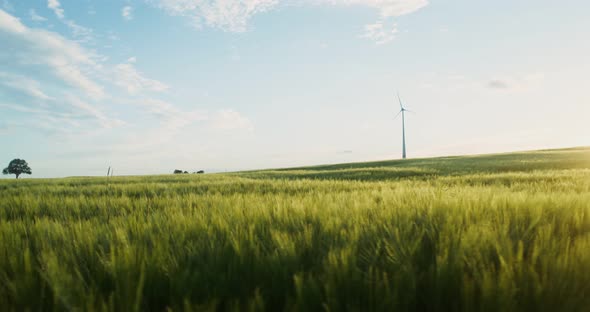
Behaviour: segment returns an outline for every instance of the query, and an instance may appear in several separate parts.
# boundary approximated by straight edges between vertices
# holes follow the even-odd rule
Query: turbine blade
[[[410,110],[404,109],[404,111],[416,114],[416,112]]]
[[[398,91],[397,95],[399,102],[400,108],[403,110],[404,109],[402,103],[399,93]]]
[[[395,116],[393,120],[396,120],[402,112],[402,110],[400,110]]]

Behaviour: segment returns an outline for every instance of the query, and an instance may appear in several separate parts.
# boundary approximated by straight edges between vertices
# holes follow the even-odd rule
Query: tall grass
[[[266,171],[219,175],[128,177],[98,178],[76,178],[45,180],[0,181],[0,306],[2,310],[162,311],[167,309],[183,311],[280,310],[313,311],[586,311],[590,305],[590,156],[588,149],[524,154],[503,163],[502,167],[491,171],[492,157],[463,158],[437,165],[435,159],[395,166],[358,164],[351,167],[303,168],[293,171]],[[529,171],[526,159],[538,167]],[[462,170],[462,162],[473,169]],[[485,165],[478,169],[477,158]]]

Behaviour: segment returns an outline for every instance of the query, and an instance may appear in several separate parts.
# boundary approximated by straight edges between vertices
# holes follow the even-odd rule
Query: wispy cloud
[[[363,6],[373,8],[379,11],[381,17],[385,18],[392,17],[397,17],[412,13],[428,5],[428,0],[309,0],[319,4],[325,4],[339,6]]]
[[[488,87],[495,89],[507,89],[511,87],[511,82],[507,80],[503,79],[493,79],[488,82]]]
[[[11,33],[18,34],[24,33],[27,29],[20,21],[19,19],[9,14],[2,10],[0,10],[0,30]]]
[[[530,85],[534,83],[544,79],[544,75],[541,73],[531,73],[533,74],[517,75],[508,75],[500,76],[490,79],[487,83],[487,87],[493,89],[499,90],[518,89],[525,88]]]
[[[59,101],[55,99],[48,99],[44,102],[43,106],[19,103],[20,104],[10,104],[0,103],[0,109],[5,109],[28,114],[28,120],[34,123],[40,123],[44,125],[44,129],[59,129],[58,133],[67,134],[67,129],[77,129],[76,132],[83,128],[96,130],[97,129],[109,129],[126,124],[118,119],[110,117],[95,106],[70,93],[63,93]]]
[[[138,105],[145,108],[145,112],[156,118],[162,126],[159,130],[167,132],[180,130],[197,122],[205,122],[210,129],[227,131],[230,130],[245,130],[249,131],[254,129],[252,121],[242,114],[235,110],[231,109],[222,109],[212,112],[204,110],[192,110],[188,111],[179,109],[170,103],[163,100],[152,98],[143,98],[134,102]]]
[[[278,8],[281,4],[294,6],[295,2],[284,0],[242,0],[238,1],[216,0],[145,0],[153,5],[164,10],[170,15],[190,17],[199,26],[206,26],[234,32],[242,32],[247,30],[250,19],[257,14],[269,11]],[[303,0],[295,4],[302,6],[310,5],[335,6],[362,6],[372,8],[378,11],[379,17],[377,22],[366,25],[363,37],[372,39],[381,44],[392,40],[396,31],[395,24],[391,19],[404,15],[412,13],[428,5],[428,0]],[[385,24],[393,25],[386,28]]]
[[[392,41],[398,31],[397,26],[394,20],[398,17],[416,12],[429,4],[427,0],[314,0],[323,3],[341,6],[364,6],[372,8],[379,11],[380,18],[374,23],[365,25],[365,33],[360,37],[369,39],[380,45]]]
[[[122,8],[121,13],[122,17],[126,20],[128,21],[133,19],[133,8],[130,6],[126,6]]]
[[[246,30],[248,22],[253,15],[269,10],[278,4],[280,0],[246,0],[238,1],[216,0],[146,0],[150,3],[164,10],[171,15],[190,17],[194,21],[195,25],[200,26],[204,24],[207,26],[235,32],[242,32]]]
[[[361,38],[365,38],[369,39],[373,41],[379,45],[387,43],[393,40],[395,36],[398,31],[395,23],[390,27],[385,26],[385,21],[381,20],[376,22],[377,23],[365,25],[365,31]]]
[[[72,33],[73,36],[79,40],[77,41],[86,42],[90,42],[94,41],[94,39],[93,35],[94,31],[92,29],[82,26],[78,24],[72,20],[64,20],[64,24],[69,28]]]
[[[31,9],[29,12],[30,16],[32,21],[37,22],[42,22],[47,20],[46,18],[39,15],[38,15],[34,9]]]
[[[0,50],[0,55],[3,59],[3,67],[0,73],[0,92],[5,90],[29,96],[31,100],[9,107],[4,105],[3,108],[21,112],[27,111],[35,116],[35,120],[46,129],[53,127],[62,135],[67,128],[85,128],[108,129],[125,125],[123,121],[111,117],[102,108],[104,103],[120,103],[124,100],[109,91],[120,90],[133,97],[140,96],[145,92],[161,92],[169,87],[158,80],[146,78],[135,66],[136,59],[132,57],[125,63],[113,65],[107,63],[107,59],[96,52],[85,48],[82,43],[67,38],[55,32],[27,27],[17,18],[0,9],[0,41],[10,46],[20,47],[18,53]],[[171,113],[176,112],[172,106],[168,110],[169,116],[182,116],[186,118],[191,116],[178,111],[177,115]],[[27,73],[33,71],[37,74],[35,79],[29,78]],[[81,122],[89,120],[95,121],[93,123]],[[53,3],[54,8],[59,9],[58,5]],[[50,95],[44,90],[52,90]]]
[[[70,96],[66,96],[67,103],[76,109],[80,111],[85,115],[90,117],[98,121],[103,128],[109,129],[118,126],[125,124],[120,120],[107,117],[102,111],[98,109],[94,106],[86,102],[75,96],[68,95]]]
[[[213,113],[203,110],[183,110],[168,102],[157,98],[143,98],[132,101],[135,105],[142,108],[144,112],[156,119],[156,123],[150,123],[153,125],[150,129],[146,129],[140,133],[129,133],[117,147],[127,151],[149,151],[156,152],[153,148],[161,148],[172,143],[180,136],[186,135],[186,128],[202,127],[217,130],[230,130],[229,128],[236,130],[240,128],[235,126],[229,127],[231,117],[224,122],[227,127],[222,129],[218,127],[224,116],[221,110]]]
[[[18,54],[11,53],[6,55],[12,58],[12,64],[20,64],[24,66],[35,67],[38,72],[41,66],[49,69],[51,74],[67,84],[80,90],[93,99],[103,99],[106,95],[101,80],[106,83],[113,83],[129,93],[135,95],[144,91],[161,92],[169,88],[166,84],[154,79],[147,78],[133,65],[137,60],[133,57],[129,58],[128,62],[110,66],[104,62],[105,58],[93,51],[86,49],[79,43],[68,39],[56,33],[40,29],[29,28],[24,25],[16,18],[0,9],[0,38],[8,44],[17,45],[22,47]]]
[[[103,88],[85,73],[93,70],[98,66],[97,61],[97,56],[83,48],[77,43],[69,40],[58,34],[38,29],[31,29],[26,27],[16,18],[5,12],[0,9],[0,36],[9,44],[17,44],[22,47],[18,54],[12,56],[17,63],[36,67],[40,66],[44,66],[50,69],[53,75],[72,86],[79,88],[94,98],[100,98],[104,96]]]
[[[65,17],[64,12],[64,11],[61,7],[61,5],[59,1],[57,0],[48,0],[47,4],[48,8],[52,10],[59,19],[63,19]]]
[[[4,72],[0,72],[0,85],[20,91],[35,98],[43,100],[48,100],[52,98],[43,92],[38,81],[19,75],[12,74]]]
[[[127,63],[122,63],[115,66],[114,72],[115,84],[126,90],[130,94],[134,95],[144,91],[162,92],[167,90],[169,86],[157,80],[147,78],[137,70],[133,63],[135,63],[136,59],[132,57],[128,61]]]
[[[58,19],[62,21],[70,30],[75,38],[82,42],[88,42],[93,41],[93,30],[89,28],[82,26],[78,24],[73,20],[65,18],[65,10],[61,7],[61,3],[57,0],[48,0],[47,4],[48,8],[52,10]]]
[[[229,109],[218,111],[211,119],[211,124],[214,129],[223,130],[245,130],[250,131],[254,129],[253,123],[247,118],[235,110]]]

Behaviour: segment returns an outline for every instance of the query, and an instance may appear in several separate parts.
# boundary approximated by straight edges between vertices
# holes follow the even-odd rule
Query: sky
[[[396,92],[411,112],[406,115],[408,158],[487,153],[590,145],[590,18],[589,0],[508,0],[486,1],[458,0],[83,0],[0,0],[0,165],[18,157],[27,160],[36,178],[104,175],[110,165],[116,175],[165,174],[177,170],[216,172],[401,158],[401,120],[395,117],[399,109]]]

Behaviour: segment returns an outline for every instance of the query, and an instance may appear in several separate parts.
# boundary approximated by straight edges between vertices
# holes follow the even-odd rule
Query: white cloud
[[[207,111],[182,108],[165,101],[151,98],[142,101],[141,105],[128,107],[134,115],[143,112],[155,118],[156,122],[128,124],[112,113],[109,109],[122,104],[137,103],[142,99],[149,97],[148,93],[166,91],[169,87],[165,83],[146,77],[137,66],[136,56],[130,56],[126,61],[119,64],[109,63],[107,58],[86,47],[84,43],[47,30],[27,27],[17,18],[0,9],[0,42],[15,49],[0,49],[0,58],[4,61],[0,74],[0,91],[9,90],[29,95],[30,99],[8,107],[0,105],[2,109],[14,110],[27,115],[27,127],[59,138],[76,139],[90,132],[103,133],[105,129],[125,126],[121,141],[129,142],[124,139],[130,131],[137,133],[136,140],[145,140],[149,149],[160,148],[160,144],[169,144],[179,136],[188,134],[185,129],[196,127],[203,129],[235,130],[252,129],[252,123],[235,110]],[[62,9],[63,21],[67,26],[68,19]],[[58,1],[52,4],[56,10],[61,8]],[[35,73],[35,80],[28,78],[31,72]],[[126,108],[122,113],[129,114]]]
[[[177,115],[182,115],[182,113],[171,104],[165,101],[157,99],[149,98],[145,98],[147,99],[142,99],[137,101],[138,104],[147,108],[147,112],[161,120],[173,119],[172,118]]]
[[[398,31],[396,25],[394,24],[390,27],[386,26],[384,21],[383,20],[375,22],[377,23],[365,25],[365,31],[361,38],[366,38],[376,42],[375,43],[379,45],[387,43],[393,40],[395,36]]]
[[[144,91],[148,91],[161,92],[166,91],[169,87],[165,84],[157,80],[150,79],[145,77],[137,70],[133,64],[135,60],[134,58],[130,58],[127,63],[119,64],[115,66],[114,73],[115,84],[126,90],[130,94],[134,95]]]
[[[32,21],[38,22],[42,22],[47,20],[46,18],[39,15],[38,15],[34,9],[31,9],[29,12],[30,16]]]
[[[132,15],[133,8],[130,6],[126,6],[122,8],[121,13],[122,17],[126,20],[132,20],[133,18],[133,13]]]
[[[229,109],[225,109],[217,112],[213,117],[211,121],[211,124],[214,129],[225,130],[238,130],[236,129],[246,130],[250,131],[254,129],[252,122],[247,118],[236,111]]]
[[[95,99],[101,99],[105,97],[103,87],[84,74],[80,68],[75,64],[60,64],[60,60],[56,60],[56,63],[50,62],[50,63],[55,69],[55,74],[63,80],[71,85],[79,88],[85,91],[88,96]]]
[[[109,129],[118,126],[125,124],[121,120],[113,119],[108,117],[101,111],[94,106],[84,101],[79,98],[74,96],[68,95],[66,97],[67,103],[71,105],[74,108],[82,112],[86,115],[95,119],[100,123],[103,128]]]
[[[82,26],[78,24],[74,21],[70,19],[65,19],[65,12],[58,0],[48,0],[48,8],[52,10],[55,14],[71,31],[73,35],[77,39],[82,42],[89,42],[93,40],[92,33],[93,33],[92,29]]]
[[[64,93],[59,100],[51,98],[46,101],[45,105],[41,106],[34,106],[23,104],[6,104],[0,103],[0,108],[9,109],[17,112],[26,113],[31,118],[27,118],[34,124],[43,124],[43,129],[52,130],[57,130],[62,134],[68,134],[67,128],[80,128],[84,126],[88,126],[88,120],[94,121],[98,124],[100,129],[108,129],[123,125],[124,121],[109,117],[94,105],[87,102],[72,94]],[[91,129],[97,129],[96,124],[91,124]]]
[[[170,15],[191,17],[199,26],[203,24],[209,27],[218,28],[229,31],[242,32],[246,30],[249,21],[254,15],[274,9],[282,5],[293,5],[294,2],[287,0],[238,0],[234,1],[226,0],[145,0],[153,5],[164,10]],[[384,43],[392,40],[396,31],[394,22],[392,27],[384,27],[385,22],[392,23],[391,19],[414,12],[428,5],[428,0],[301,0],[296,4],[301,6],[310,5],[337,6],[362,6],[372,8],[378,11],[379,17],[377,22],[365,26],[365,33],[363,37],[373,39],[379,43]]]
[[[136,105],[145,108],[145,112],[156,118],[158,122],[157,127],[150,129],[145,129],[139,133],[131,133],[125,137],[120,145],[123,149],[135,152],[140,151],[148,151],[152,154],[155,152],[161,151],[163,146],[168,146],[177,144],[179,137],[194,136],[185,130],[188,128],[195,129],[208,129],[217,131],[242,130],[249,130],[253,129],[252,123],[248,119],[232,109],[211,112],[200,110],[182,110],[167,102],[159,99],[151,98],[145,98],[132,102]],[[193,128],[197,126],[200,128]]]
[[[482,88],[499,91],[521,91],[533,87],[541,82],[544,78],[544,74],[539,72],[525,73],[517,73],[501,74],[483,78],[479,77],[469,76],[455,72],[447,73],[439,73],[434,72],[424,75],[425,79],[420,85],[423,88],[430,89],[439,88],[443,88],[447,90],[472,90]]]
[[[5,86],[22,92],[38,99],[45,100],[53,99],[41,90],[40,83],[37,81],[20,75],[16,75],[4,72],[0,72],[0,84]]]
[[[249,119],[233,109],[224,109],[213,112],[209,112],[201,110],[185,111],[179,109],[167,102],[159,99],[150,98],[146,98],[135,102],[137,104],[146,108],[148,113],[160,120],[164,130],[168,131],[181,129],[194,123],[195,122],[206,121],[210,128],[217,130],[253,130],[254,126]]]
[[[4,37],[3,40],[11,40],[15,45],[17,43],[23,47],[17,55],[13,55],[17,62],[26,65],[30,65],[45,66],[50,68],[53,75],[59,78],[70,85],[82,90],[94,98],[100,98],[104,96],[103,88],[89,77],[86,73],[93,70],[98,66],[96,55],[85,49],[78,44],[67,39],[58,34],[44,30],[27,28],[16,18],[5,12],[0,9],[0,37]]]
[[[19,19],[9,14],[2,10],[0,10],[0,29],[1,31],[5,31],[11,33],[19,34],[24,33],[27,29],[20,21]]]
[[[183,111],[168,102],[159,99],[151,98],[143,98],[130,102],[144,109],[143,111],[156,118],[157,122],[156,127],[149,129],[144,129],[141,133],[129,134],[123,141],[121,147],[134,151],[143,150],[152,150],[156,147],[159,148],[163,145],[173,142],[178,135],[180,131],[196,123],[207,121],[210,115],[205,111],[193,110],[195,111]]]
[[[43,110],[39,109],[31,108],[25,106],[19,105],[15,105],[0,103],[0,107],[2,108],[9,109],[14,111],[26,113],[41,114],[50,114],[51,112],[47,110]]]
[[[373,8],[379,11],[380,17],[377,22],[365,25],[364,30],[364,34],[360,37],[372,40],[379,45],[387,43],[393,40],[398,30],[397,25],[394,21],[395,18],[415,12],[428,5],[428,0],[314,0],[323,3],[341,6],[363,6]]]
[[[151,98],[148,98],[137,101],[138,104],[146,108],[148,113],[160,120],[165,131],[178,130],[198,121],[204,121],[209,119],[209,116],[207,112],[198,110],[192,111],[181,111],[173,105],[163,100]]]
[[[57,0],[48,0],[47,4],[48,8],[52,10],[59,19],[63,19],[65,17],[64,15],[64,11],[61,7],[61,5],[59,1]]]
[[[0,9],[0,42],[10,47],[18,47],[18,51],[0,49],[0,56],[3,60],[3,66],[0,75],[0,91],[4,88],[29,95],[35,100],[17,105],[20,111],[24,109],[34,110],[35,118],[46,129],[54,128],[60,134],[67,134],[67,129],[73,127],[89,127],[97,129],[113,128],[122,125],[122,121],[111,118],[99,108],[101,103],[109,105],[124,102],[124,99],[116,97],[116,87],[120,87],[129,94],[139,95],[143,92],[164,91],[169,87],[158,81],[144,77],[134,66],[135,57],[128,58],[128,63],[112,65],[106,63],[107,59],[93,51],[87,49],[80,43],[66,38],[57,33],[39,29],[29,28],[21,23],[19,19]],[[192,115],[177,111],[171,106],[165,113],[176,118],[198,118]],[[82,121],[90,118],[97,122],[100,127]],[[48,95],[42,88],[43,87],[61,95]],[[35,72],[38,80],[28,78],[30,72]],[[184,119],[175,123],[179,124],[185,123]],[[40,110],[33,108],[36,106],[44,108]],[[76,129],[76,133],[83,133]]]
[[[137,60],[133,57],[129,58],[127,63],[119,64],[109,69],[103,62],[103,57],[82,47],[79,43],[69,40],[56,33],[38,29],[27,28],[16,18],[0,9],[0,39],[10,41],[23,47],[18,54],[10,54],[10,57],[14,58],[17,63],[30,66],[45,66],[51,70],[51,74],[68,84],[82,91],[88,96],[94,99],[101,99],[106,96],[104,88],[97,80],[102,79],[121,87],[130,94],[135,95],[144,91],[162,92],[168,89],[167,85],[157,80],[147,78],[138,71],[133,64]]]
[[[428,5],[428,0],[309,0],[321,4],[326,4],[338,6],[363,6],[377,9],[383,18],[396,17],[412,13]]]
[[[197,25],[205,24],[210,27],[214,27],[229,31],[242,32],[247,29],[247,24],[251,17],[258,13],[264,12],[272,8],[278,4],[279,0],[240,0],[236,1],[222,0],[147,0],[151,3],[172,15],[185,16],[191,17]]]
[[[511,81],[506,80],[497,78],[498,79],[493,79],[488,82],[488,87],[495,89],[506,89],[510,88],[512,84]]]
[[[64,20],[64,24],[71,30],[73,36],[79,40],[77,41],[84,42],[90,42],[94,40],[93,35],[93,30],[89,28],[82,26],[78,24],[72,20]]]
[[[528,87],[544,79],[544,75],[541,73],[530,73],[532,74],[506,76],[506,75],[493,78],[487,82],[487,87],[494,89],[502,90],[515,89],[520,89]]]

